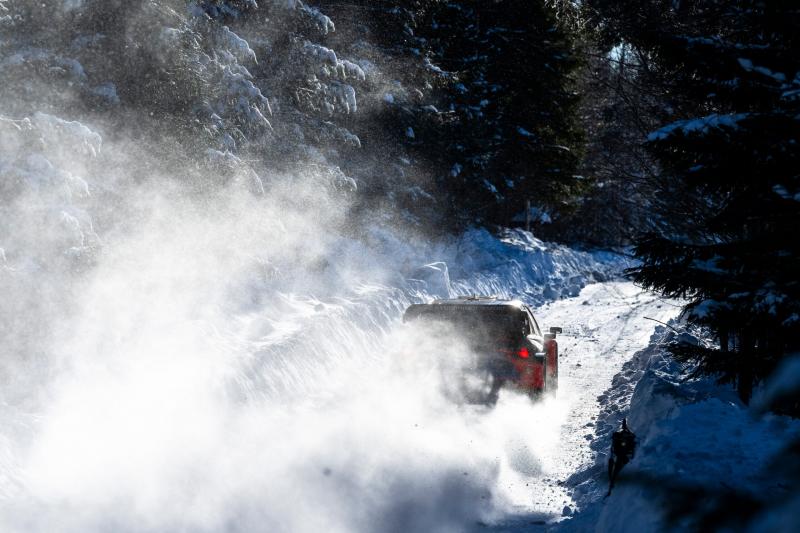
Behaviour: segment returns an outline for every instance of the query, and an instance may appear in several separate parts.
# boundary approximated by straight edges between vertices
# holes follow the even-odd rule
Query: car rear
[[[413,305],[405,312],[404,321],[422,320],[426,323],[446,323],[454,333],[464,340],[477,357],[473,368],[465,369],[467,373],[474,372],[484,375],[488,372],[492,381],[491,391],[477,401],[493,403],[501,386],[511,386],[536,396],[545,389],[545,358],[541,355],[542,346],[535,337],[530,337],[529,318],[524,308],[518,302],[490,301],[467,301],[455,300]]]

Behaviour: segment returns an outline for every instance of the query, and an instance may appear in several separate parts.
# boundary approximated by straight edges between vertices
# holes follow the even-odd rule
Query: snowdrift
[[[600,399],[604,406],[597,424],[597,434],[591,445],[597,454],[597,462],[590,470],[576,474],[571,480],[582,512],[569,521],[562,523],[558,531],[641,532],[673,530],[680,531],[697,528],[697,523],[685,518],[670,523],[665,520],[668,509],[688,497],[688,502],[680,513],[703,513],[720,499],[739,494],[745,498],[728,501],[744,507],[748,497],[760,502],[774,498],[786,501],[788,488],[769,466],[800,433],[800,421],[777,415],[760,415],[742,404],[731,387],[717,385],[711,378],[686,380],[684,370],[671,357],[664,346],[675,337],[675,333],[660,326],[652,337],[648,348],[637,353],[614,379],[612,386]],[[610,445],[610,436],[625,415],[639,442],[635,458],[623,471],[620,481],[610,497],[603,499],[607,486],[606,464]],[[789,531],[797,528],[796,512],[791,510],[796,501],[790,498],[787,504],[755,516],[746,531]],[[743,521],[735,527],[745,527]]]

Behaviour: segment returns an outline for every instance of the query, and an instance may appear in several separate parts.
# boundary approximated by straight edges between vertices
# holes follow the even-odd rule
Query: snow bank
[[[475,229],[464,234],[458,241],[447,248],[446,255],[452,264],[453,292],[459,295],[477,294],[494,295],[505,298],[519,298],[533,305],[539,305],[547,301],[578,295],[583,287],[589,283],[606,280],[619,275],[623,269],[632,265],[630,258],[608,252],[585,252],[542,241],[522,230],[508,230],[497,238],[484,229]]]
[[[611,389],[600,398],[604,405],[592,446],[597,455],[596,463],[590,470],[577,474],[570,480],[582,511],[571,520],[561,524],[561,531],[638,532],[684,530],[690,525],[684,521],[667,527],[663,498],[677,499],[677,494],[664,494],[665,487],[696,490],[701,494],[719,495],[736,492],[757,499],[785,491],[776,480],[766,474],[767,465],[793,440],[800,437],[800,421],[774,415],[757,416],[740,402],[730,387],[717,385],[713,379],[708,378],[686,381],[680,365],[673,360],[664,347],[675,335],[661,326],[652,337],[650,346],[637,354],[614,379]],[[611,434],[626,415],[631,428],[637,435],[638,446],[635,458],[623,471],[620,481],[610,497],[602,499],[607,487],[606,465]],[[779,521],[791,515],[777,513],[764,516],[751,531],[758,531],[767,520]],[[710,502],[702,498],[692,504],[697,510]]]

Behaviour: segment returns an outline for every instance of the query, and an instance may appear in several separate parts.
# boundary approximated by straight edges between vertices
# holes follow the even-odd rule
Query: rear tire
[[[542,391],[540,390],[531,390],[528,394],[528,396],[532,402],[538,402],[542,397]]]
[[[490,369],[472,369],[467,371],[460,377],[460,383],[461,395],[465,403],[494,406],[498,399],[500,390],[503,384],[503,380],[498,377]]]

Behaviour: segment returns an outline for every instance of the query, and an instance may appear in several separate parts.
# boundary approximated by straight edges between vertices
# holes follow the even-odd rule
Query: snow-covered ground
[[[679,383],[679,369],[662,354],[663,329],[658,324],[676,316],[680,308],[614,279],[630,262],[623,256],[551,245],[518,230],[495,236],[480,228],[433,243],[378,224],[346,237],[347,202],[321,191],[315,176],[278,178],[256,193],[234,181],[203,196],[167,176],[140,184],[124,173],[127,161],[87,125],[38,114],[31,120],[3,121],[0,169],[14,178],[9,200],[0,211],[0,327],[5,336],[0,387],[0,530],[12,532],[79,531],[432,531],[621,530],[623,510],[632,528],[655,528],[647,495],[624,485],[603,504],[605,454],[610,433],[626,412],[643,443],[631,470],[673,473],[688,461],[704,477],[744,475],[742,483],[755,483],[763,461],[798,428],[781,418],[754,419],[726,391],[703,382]],[[529,302],[544,326],[563,326],[559,396],[536,404],[507,392],[492,411],[454,406],[442,396],[440,366],[461,356],[458,340],[433,338],[399,321],[410,303],[467,294],[490,294]],[[752,451],[761,438],[775,444]]]
[[[510,232],[499,238],[477,229],[458,238],[429,244],[374,227],[355,240],[325,227],[332,217],[310,216],[296,200],[304,191],[295,183],[261,197],[232,189],[196,202],[179,187],[97,186],[87,173],[85,196],[49,194],[63,185],[60,175],[41,183],[30,158],[18,157],[21,197],[1,214],[8,224],[31,231],[10,233],[5,243],[0,283],[12,296],[1,303],[12,336],[4,361],[4,385],[0,395],[0,530],[11,531],[454,531],[501,519],[519,497],[503,483],[521,469],[536,480],[547,465],[543,450],[559,438],[562,412],[508,394],[494,412],[459,408],[442,398],[437,362],[460,356],[451,339],[430,339],[399,322],[403,311],[410,302],[470,293],[522,298],[533,305],[578,294],[586,284],[609,279],[628,263],[625,258],[604,253],[586,253],[544,243],[523,232]],[[63,211],[82,221],[70,238],[43,241],[37,237],[48,228],[72,227]],[[71,163],[46,143],[33,146],[53,169]],[[519,421],[539,416],[544,423],[533,432]],[[30,210],[35,201],[47,209]]]
[[[143,316],[132,334],[123,328],[111,336],[130,335],[135,344],[102,351],[96,346],[111,334],[106,328],[89,329],[85,316],[71,321],[85,337],[76,340],[86,353],[72,355],[71,370],[44,388],[48,397],[34,413],[8,403],[4,405],[1,524],[7,531],[91,531],[111,527],[118,531],[215,530],[308,531],[459,531],[481,524],[507,524],[516,513],[548,522],[560,518],[564,507],[574,507],[563,481],[591,459],[587,438],[599,408],[596,399],[630,354],[643,346],[654,324],[643,317],[665,320],[677,310],[623,282],[594,283],[580,290],[586,282],[608,277],[626,261],[603,253],[596,256],[544,244],[518,232],[501,241],[480,230],[434,252],[441,261],[411,268],[393,284],[373,282],[327,290],[319,277],[344,278],[336,259],[306,284],[317,293],[285,292],[286,282],[250,285],[252,303],[226,316],[225,331],[216,323],[173,321],[155,310],[137,309],[171,321],[168,332]],[[398,319],[407,303],[437,296],[490,292],[535,303],[567,296],[536,311],[544,325],[562,325],[560,397],[537,404],[509,392],[493,411],[457,408],[442,398],[430,358],[454,356],[452,347],[400,325]],[[399,243],[385,237],[372,250],[397,256]],[[119,297],[128,294],[104,274],[100,295],[107,297],[108,283]],[[90,320],[107,320],[88,309]],[[137,299],[121,298],[136,307]],[[169,312],[186,312],[180,305]]]
[[[719,386],[713,378],[687,379],[686,371],[670,357],[664,346],[676,336],[674,331],[659,326],[647,347],[634,355],[613,380],[613,385],[604,396],[607,401],[598,418],[598,427],[591,446],[597,452],[595,464],[586,466],[568,480],[583,511],[572,520],[561,524],[555,531],[640,532],[701,530],[772,531],[796,531],[798,526],[797,499],[792,492],[791,468],[797,468],[785,461],[788,444],[800,438],[800,421],[759,411],[743,405],[730,386]],[[621,482],[605,500],[605,466],[611,433],[622,416],[627,416],[631,429],[637,433],[638,449],[635,459],[622,471]],[[700,526],[686,517],[687,511],[695,513],[694,520],[726,501],[727,509],[720,518],[730,520],[725,526]],[[664,518],[670,505],[685,504],[676,523],[670,524]],[[784,478],[781,469],[786,469],[789,480]]]
[[[594,464],[596,452],[590,445],[597,437],[600,410],[613,400],[605,393],[612,385],[612,379],[635,352],[646,347],[657,324],[651,320],[667,321],[678,314],[679,309],[674,302],[664,301],[625,282],[609,282],[588,286],[576,297],[553,302],[540,308],[537,312],[545,325],[561,325],[565,330],[558,338],[561,353],[560,385],[557,399],[546,402],[520,418],[519,423],[529,426],[530,441],[509,442],[509,462],[507,475],[501,479],[499,489],[514,505],[505,509],[513,518],[504,517],[491,531],[539,531],[579,510],[572,498],[571,476]],[[542,427],[553,431],[543,444],[538,436]],[[526,454],[538,462],[538,468],[531,468],[522,458]],[[496,416],[501,416],[505,407],[501,400]]]

